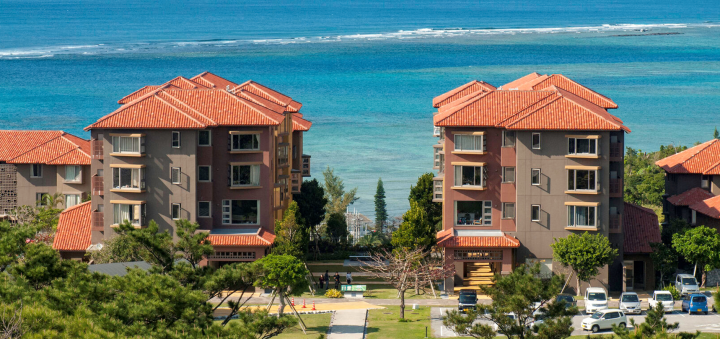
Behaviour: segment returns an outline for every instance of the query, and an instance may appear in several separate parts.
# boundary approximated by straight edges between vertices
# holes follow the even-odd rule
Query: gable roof
[[[250,80],[237,86],[230,91],[234,93],[241,90],[249,92],[287,108],[291,112],[297,112],[301,108],[302,104],[293,100],[288,96],[267,87],[254,81]]]
[[[697,203],[710,198],[714,197],[714,195],[706,190],[699,187],[695,187],[684,192],[680,194],[674,195],[667,198],[668,202],[675,206],[690,206]]]
[[[689,208],[698,212],[705,215],[715,219],[720,219],[720,196],[714,196],[714,197],[701,201],[689,206]]]
[[[533,72],[531,73],[499,87],[498,89],[507,90],[517,90],[519,86],[528,82],[531,81],[535,80],[541,76],[538,72]]]
[[[450,109],[442,111],[438,114],[434,116],[434,122],[436,126],[495,126],[503,121],[535,103],[553,94],[551,91],[502,91],[496,90],[475,97],[465,102]]]
[[[237,86],[237,84],[233,82],[219,76],[215,74],[206,71],[195,76],[190,79],[197,83],[203,84],[209,88],[214,88],[225,89],[232,88]]]
[[[90,165],[90,141],[78,137],[63,131],[53,131],[31,130],[27,131],[17,130],[0,130],[0,161],[17,164],[37,164],[60,165]]]
[[[677,174],[696,174],[715,175],[720,174],[720,140],[713,139],[704,143],[667,157],[657,161],[655,164],[659,166],[668,173]]]
[[[91,244],[91,201],[71,207],[60,213],[56,232],[52,247],[57,250],[62,251],[86,251]]]
[[[661,238],[658,217],[653,210],[625,202],[624,206],[622,223],[623,225],[624,241],[623,250],[626,253],[653,253],[650,243],[661,243]]]
[[[141,97],[146,94],[156,90],[160,88],[169,88],[188,89],[209,88],[209,87],[181,76],[179,76],[159,86],[146,86],[130,94],[123,98],[118,101],[119,104],[125,104],[130,102]]]
[[[493,91],[497,88],[483,81],[474,80],[470,82],[452,90],[434,98],[433,101],[433,107],[438,108],[454,101],[469,94],[479,92],[483,93]]]
[[[293,125],[293,131],[308,131],[312,125],[312,122],[308,121],[301,117],[297,116],[294,113],[292,117]]]

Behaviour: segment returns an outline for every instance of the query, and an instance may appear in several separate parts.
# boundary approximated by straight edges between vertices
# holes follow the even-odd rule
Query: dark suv
[[[477,294],[476,290],[466,289],[462,289],[459,293],[458,303],[459,301],[458,310],[463,314],[466,310],[471,309],[475,310],[477,305]]]

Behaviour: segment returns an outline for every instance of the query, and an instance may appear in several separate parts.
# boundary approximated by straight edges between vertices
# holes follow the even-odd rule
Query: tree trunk
[[[279,299],[280,304],[278,308],[278,317],[282,317],[284,313],[285,301],[285,292],[284,292],[281,287],[279,290],[279,295],[280,301]]]
[[[706,272],[703,268],[702,270],[701,281],[701,286],[699,287],[705,287],[706,279]]]
[[[693,276],[696,276],[697,268],[697,261],[694,266]]]
[[[405,301],[404,291],[400,291],[400,318],[403,319],[404,319]]]
[[[577,292],[577,296],[581,296],[581,291],[580,287],[581,285],[580,286],[581,283],[578,275],[576,275],[577,289],[576,294]]]
[[[416,272],[415,277],[415,294],[418,295],[419,295],[419,286],[418,275]]]

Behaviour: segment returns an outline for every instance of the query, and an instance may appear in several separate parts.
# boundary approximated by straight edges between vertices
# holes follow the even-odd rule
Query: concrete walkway
[[[358,309],[354,310],[340,310],[336,311],[331,322],[328,339],[363,339],[364,337],[365,328],[367,313],[367,309]]]

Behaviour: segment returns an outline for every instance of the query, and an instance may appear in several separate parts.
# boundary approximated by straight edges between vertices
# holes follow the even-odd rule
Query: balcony
[[[443,202],[443,183],[442,178],[438,178],[440,179],[436,181],[434,177],[433,184],[433,197],[432,201],[435,202]]]
[[[621,215],[617,214],[610,214],[609,217],[609,229],[610,233],[621,233],[622,217]]]
[[[104,159],[103,148],[103,140],[91,140],[92,158],[93,159],[102,160]]]
[[[291,193],[295,194],[299,194],[301,192],[301,188],[302,180],[301,174],[298,170],[296,173],[294,169],[292,174],[291,172]]]
[[[433,136],[436,137],[440,137],[441,135],[441,127],[435,126],[433,132]]]
[[[309,177],[311,176],[310,171],[310,160],[311,156],[309,155],[303,154],[302,157],[302,177]]]
[[[95,196],[103,196],[104,194],[104,177],[95,175],[93,175],[92,178],[91,183],[91,187],[92,195]]]
[[[93,211],[91,215],[91,231],[104,231],[104,212],[101,212]]]
[[[609,192],[610,190],[610,197],[619,198],[623,196],[623,186],[622,179],[610,179]]]
[[[623,153],[623,149],[621,144],[619,143],[610,143],[610,148],[609,153],[610,161],[622,161]]]

